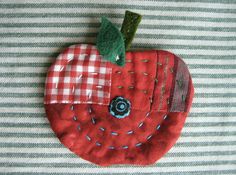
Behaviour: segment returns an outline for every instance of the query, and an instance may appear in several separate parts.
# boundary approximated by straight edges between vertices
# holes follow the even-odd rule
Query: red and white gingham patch
[[[59,103],[72,103],[77,104],[81,103],[98,104],[108,105],[110,101],[111,75],[112,69],[108,66],[108,62],[100,56],[98,51],[95,46],[92,45],[82,44],[71,46],[58,56],[55,63],[49,68],[46,81],[44,104]]]

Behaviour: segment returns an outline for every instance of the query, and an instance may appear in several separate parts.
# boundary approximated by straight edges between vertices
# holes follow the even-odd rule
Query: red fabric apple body
[[[129,164],[146,165],[155,163],[160,158],[174,145],[180,134],[191,106],[193,97],[194,90],[190,74],[185,63],[179,58],[170,52],[158,50],[126,52],[126,65],[121,67],[104,60],[95,46],[84,44],[78,44],[70,47],[60,54],[53,65],[49,69],[46,81],[45,98],[45,105],[46,113],[51,125],[52,129],[63,144],[80,157],[84,159],[99,165],[106,166],[113,164]]]

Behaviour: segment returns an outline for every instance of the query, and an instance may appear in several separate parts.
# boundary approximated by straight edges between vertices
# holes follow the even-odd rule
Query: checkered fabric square
[[[101,58],[98,51],[95,46],[91,45],[83,44],[73,45],[66,49],[63,53],[59,55],[55,62],[49,69],[47,76],[46,82],[44,104],[60,103],[89,104],[99,104],[108,105],[110,101],[111,76],[112,70],[108,65],[107,61]]]

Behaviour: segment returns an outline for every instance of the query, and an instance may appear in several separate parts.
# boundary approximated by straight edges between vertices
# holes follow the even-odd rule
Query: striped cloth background
[[[170,175],[185,174],[236,174],[236,48],[236,0],[165,0],[155,1],[151,0],[141,1],[133,0],[129,1],[93,0],[40,0],[0,0],[0,174],[51,174],[138,174],[166,174]],[[144,15],[133,44],[133,48],[150,48],[165,49],[181,56],[188,65],[192,74],[196,92],[192,110],[188,118],[181,137],[173,148],[155,165],[144,167],[125,165],[115,166],[104,168],[96,166],[78,158],[63,146],[59,142],[51,130],[43,108],[43,95],[46,72],[51,63],[62,49],[73,43],[94,43],[99,25],[99,18],[103,15],[108,16],[112,21],[120,26],[126,9],[132,10]]]

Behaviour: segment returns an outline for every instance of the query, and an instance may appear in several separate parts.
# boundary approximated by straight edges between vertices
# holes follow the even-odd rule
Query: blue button
[[[119,96],[117,97],[115,97],[111,102],[109,106],[109,111],[111,115],[119,119],[125,118],[125,117],[129,116],[131,107],[131,104],[129,100],[123,97]]]

